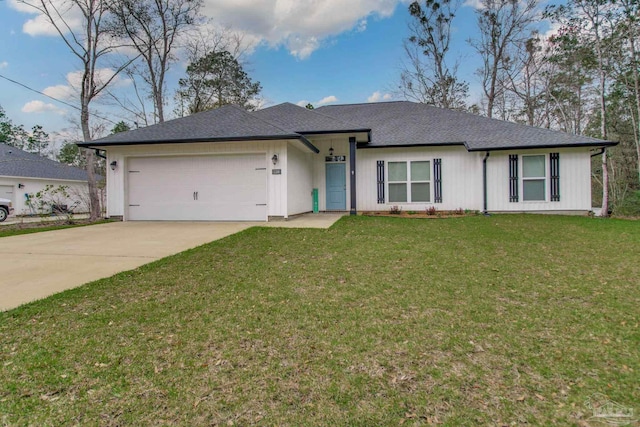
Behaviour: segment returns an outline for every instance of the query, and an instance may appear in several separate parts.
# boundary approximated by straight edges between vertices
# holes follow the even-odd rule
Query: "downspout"
[[[483,213],[485,216],[489,216],[488,209],[488,203],[487,168],[487,160],[490,156],[490,152],[488,151],[487,151],[483,159],[483,194],[484,206]]]
[[[591,154],[591,156],[592,158],[604,154],[604,153],[606,149],[606,147],[603,147],[599,149],[600,151],[593,154]]]
[[[106,156],[101,154],[99,149],[95,149],[95,153],[97,157],[101,158],[106,160],[107,158]]]
[[[357,195],[356,190],[356,155],[357,145],[355,137],[350,137],[349,140],[350,174],[350,215],[357,215],[357,210],[356,199]]]

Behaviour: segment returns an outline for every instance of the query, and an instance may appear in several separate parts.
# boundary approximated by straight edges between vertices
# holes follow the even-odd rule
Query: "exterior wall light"
[[[19,182],[18,187],[20,189],[25,187],[25,185],[21,183],[20,183]]]
[[[278,163],[278,155],[276,154],[275,153],[271,159],[274,166]]]
[[[329,155],[332,156],[333,156],[334,152],[334,148],[331,146],[329,150]]]
[[[116,162],[115,160],[110,163],[110,167],[112,171],[116,171],[115,170],[117,166],[117,160]]]

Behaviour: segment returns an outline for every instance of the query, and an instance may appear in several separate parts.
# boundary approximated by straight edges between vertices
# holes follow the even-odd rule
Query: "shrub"
[[[627,216],[640,216],[640,191],[635,191],[628,194],[620,203],[616,208],[614,212],[616,215]]]
[[[390,214],[398,215],[401,214],[402,210],[403,209],[399,206],[395,205],[390,207]]]

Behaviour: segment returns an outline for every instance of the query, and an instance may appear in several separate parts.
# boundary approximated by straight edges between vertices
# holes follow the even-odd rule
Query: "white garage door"
[[[12,202],[15,206],[14,190],[14,186],[0,185],[0,198],[8,199],[12,201]]]
[[[250,155],[235,155],[133,158],[128,160],[128,220],[182,220],[207,221],[211,220],[232,221],[266,221],[267,215],[266,154],[254,154]]]

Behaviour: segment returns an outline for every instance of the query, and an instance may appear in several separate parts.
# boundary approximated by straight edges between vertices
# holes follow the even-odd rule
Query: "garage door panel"
[[[244,220],[265,221],[267,216],[266,203],[267,198],[266,179],[266,154],[252,155],[137,158],[128,159],[128,195],[129,200],[128,219],[133,220]]]
[[[0,185],[0,198],[4,198],[12,201],[13,204],[15,204],[15,200],[14,195],[15,197],[14,187],[9,185]]]

